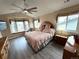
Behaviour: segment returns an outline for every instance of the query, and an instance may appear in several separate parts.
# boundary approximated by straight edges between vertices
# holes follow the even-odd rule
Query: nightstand
[[[66,36],[56,35],[55,38],[55,42],[61,45],[65,46],[66,40],[67,42],[67,37]]]

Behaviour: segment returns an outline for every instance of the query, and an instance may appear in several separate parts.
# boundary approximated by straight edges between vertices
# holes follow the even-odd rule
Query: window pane
[[[39,28],[39,24],[38,20],[35,20],[34,23],[35,28]]]
[[[78,15],[76,14],[77,15],[72,15],[68,16],[67,29],[67,31],[72,31],[70,30],[75,31],[76,30],[78,19]]]
[[[18,32],[24,31],[24,23],[20,21],[18,21],[17,23],[16,21],[17,27]]]
[[[76,15],[72,15],[68,16],[68,21],[75,20],[73,19],[78,19],[78,14],[74,14]]]
[[[66,22],[67,16],[62,16],[64,17],[58,17],[57,28],[57,30],[64,30],[65,32],[66,28]]]
[[[2,31],[6,29],[7,29],[7,25],[6,22],[0,21],[0,31]]]
[[[63,17],[58,17],[58,24],[66,23],[67,16],[61,16]]]
[[[27,31],[29,29],[29,25],[28,21],[25,21],[25,30]]]
[[[16,31],[16,26],[15,21],[11,21],[11,23],[10,28],[12,33],[16,32],[17,30]]]

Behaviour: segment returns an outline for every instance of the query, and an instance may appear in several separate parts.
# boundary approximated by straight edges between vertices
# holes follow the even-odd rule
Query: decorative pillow
[[[50,29],[45,29],[41,32],[50,33]]]
[[[45,25],[41,25],[39,29],[41,31],[43,31],[45,29]]]
[[[55,33],[55,29],[44,29],[42,32],[48,33],[52,35],[53,37]]]
[[[53,24],[48,21],[45,21],[40,25],[39,30],[42,31],[49,32],[49,29],[52,28],[53,28]]]
[[[54,36],[55,32],[55,29],[50,29],[50,34]]]

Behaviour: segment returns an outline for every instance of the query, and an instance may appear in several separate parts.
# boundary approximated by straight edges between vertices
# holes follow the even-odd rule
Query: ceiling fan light
[[[25,9],[24,13],[28,13],[27,9],[26,11]]]

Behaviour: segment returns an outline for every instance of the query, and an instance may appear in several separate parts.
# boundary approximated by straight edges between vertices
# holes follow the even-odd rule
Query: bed
[[[48,24],[49,23],[44,23],[46,24],[42,23],[44,24],[44,28],[38,31],[25,32],[25,35],[29,44],[32,48],[34,51],[34,52],[38,52],[39,51],[49,43],[52,39],[55,33],[55,29],[50,27]]]

